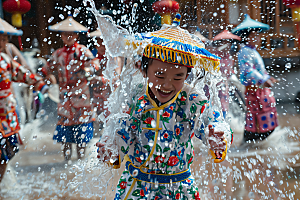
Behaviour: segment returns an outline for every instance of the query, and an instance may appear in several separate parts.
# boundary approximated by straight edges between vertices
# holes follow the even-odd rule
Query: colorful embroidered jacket
[[[245,130],[254,133],[262,133],[274,130],[278,125],[276,106],[276,102],[274,97],[269,88],[265,88],[261,87],[265,81],[267,81],[270,77],[267,72],[262,58],[257,51],[253,47],[243,45],[238,54],[238,58],[240,71],[240,77],[241,83],[246,86],[245,97],[247,107],[248,111],[246,117],[246,121]]]
[[[195,156],[192,141],[194,135],[200,139],[205,139],[205,134],[203,121],[209,122],[208,110],[209,104],[204,95],[202,96],[194,92],[188,85],[184,85],[183,89],[168,103],[159,106],[149,97],[148,92],[137,98],[130,111],[130,117],[122,121],[122,129],[116,133],[121,137],[117,138],[117,143],[119,150],[119,157],[120,161],[125,159],[126,163],[126,169],[122,174],[117,187],[117,191],[115,199],[130,199],[134,200],[141,199],[168,199],[183,199],[187,200],[194,199],[200,199],[198,189],[193,184],[193,178],[190,174],[190,166],[193,162]],[[160,174],[161,178],[155,182],[152,178],[150,174]],[[225,158],[227,152],[227,148],[216,160]],[[225,136],[228,146],[231,142],[231,134]],[[176,175],[174,180],[170,185],[170,179],[164,177],[170,177]],[[148,181],[141,181],[142,178],[149,179]],[[167,184],[163,184],[166,180]],[[147,175],[142,177],[142,174]]]
[[[90,91],[89,84],[87,78],[89,75],[87,74],[85,69],[90,69],[91,74],[99,67],[98,60],[94,58],[91,52],[83,45],[75,43],[72,47],[64,47],[57,50],[53,53],[48,65],[43,68],[42,71],[45,76],[52,74],[55,76],[59,84],[60,90],[60,103],[58,103],[58,125],[62,125],[69,126],[76,125],[84,123],[88,123],[92,121],[93,110],[91,102]]]
[[[256,50],[255,48],[245,45],[241,45],[241,49],[238,53],[238,58],[240,73],[240,79],[242,84],[246,86],[253,85],[260,85],[267,81],[270,77],[267,72],[262,58]]]
[[[11,60],[9,56],[3,53],[1,53],[0,59],[0,63],[1,67],[0,68],[0,117],[4,131],[3,137],[8,137],[20,131],[20,127],[16,111],[16,101],[12,93],[11,85],[12,81],[17,82],[21,82],[37,86],[38,90],[42,90],[45,84],[42,80],[42,78],[37,76],[16,62]]]

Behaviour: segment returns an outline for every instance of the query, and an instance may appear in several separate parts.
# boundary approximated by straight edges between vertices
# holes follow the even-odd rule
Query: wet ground
[[[298,104],[278,104],[279,120],[280,125],[267,140],[261,142],[241,145],[244,122],[233,116],[231,124],[235,132],[234,141],[227,160],[221,164],[212,164],[200,141],[195,141],[197,147],[196,152],[199,156],[193,164],[192,170],[203,199],[241,199],[245,200],[256,199],[300,199],[299,181],[300,177],[300,162],[299,157],[300,147],[299,143],[300,129],[300,117]],[[19,152],[10,163],[0,188],[0,199],[10,200],[23,199],[102,199],[113,199],[115,186],[124,165],[118,170],[113,170],[97,162],[94,143],[99,140],[100,131],[89,144],[84,158],[77,160],[74,148],[71,162],[64,161],[62,154],[61,145],[53,142],[52,135],[55,128],[55,113],[49,114],[54,105],[50,104],[42,118],[25,125],[21,133],[24,143]]]

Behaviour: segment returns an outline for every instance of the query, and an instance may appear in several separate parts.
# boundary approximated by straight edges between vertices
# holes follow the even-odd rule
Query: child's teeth
[[[170,93],[171,91],[160,90],[165,93]]]

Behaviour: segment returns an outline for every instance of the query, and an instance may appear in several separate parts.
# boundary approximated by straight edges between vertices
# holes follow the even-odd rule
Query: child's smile
[[[179,66],[174,64],[166,63],[157,60],[153,60],[153,62],[148,66],[147,75],[149,86],[152,92],[155,96],[161,103],[165,103],[171,100],[182,88],[184,84],[184,82],[188,75],[187,72],[187,67],[183,66]]]
[[[157,89],[158,92],[160,96],[163,96],[161,97],[166,98],[171,95],[172,91],[168,91],[160,89]]]

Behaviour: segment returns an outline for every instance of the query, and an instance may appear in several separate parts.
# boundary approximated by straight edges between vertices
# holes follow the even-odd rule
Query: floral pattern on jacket
[[[120,159],[130,159],[133,165],[139,167],[148,173],[167,174],[171,174],[181,172],[190,168],[195,156],[192,141],[193,136],[200,138],[205,137],[204,127],[206,126],[199,118],[208,110],[209,104],[204,95],[200,95],[194,92],[190,86],[185,85],[181,91],[169,102],[158,107],[155,102],[150,98],[147,92],[138,98],[133,106],[131,106],[130,117],[121,121],[122,129],[116,133],[120,136],[117,140]],[[130,174],[128,170],[125,170],[120,178],[115,199],[130,199],[134,200],[143,199],[174,199],[200,199],[198,189],[193,184],[194,180],[192,176],[183,181],[170,184],[156,184],[140,181],[133,178]],[[230,145],[231,135],[226,135],[226,139]]]
[[[14,95],[13,95],[11,86],[12,82],[21,82],[37,86],[40,91],[45,85],[41,78],[32,73],[27,69],[16,62],[11,60],[5,53],[1,53],[0,60],[0,117],[2,124],[4,132],[3,137],[8,137],[20,131],[20,127],[16,110],[16,106],[17,104]],[[0,136],[2,135],[0,132]]]

